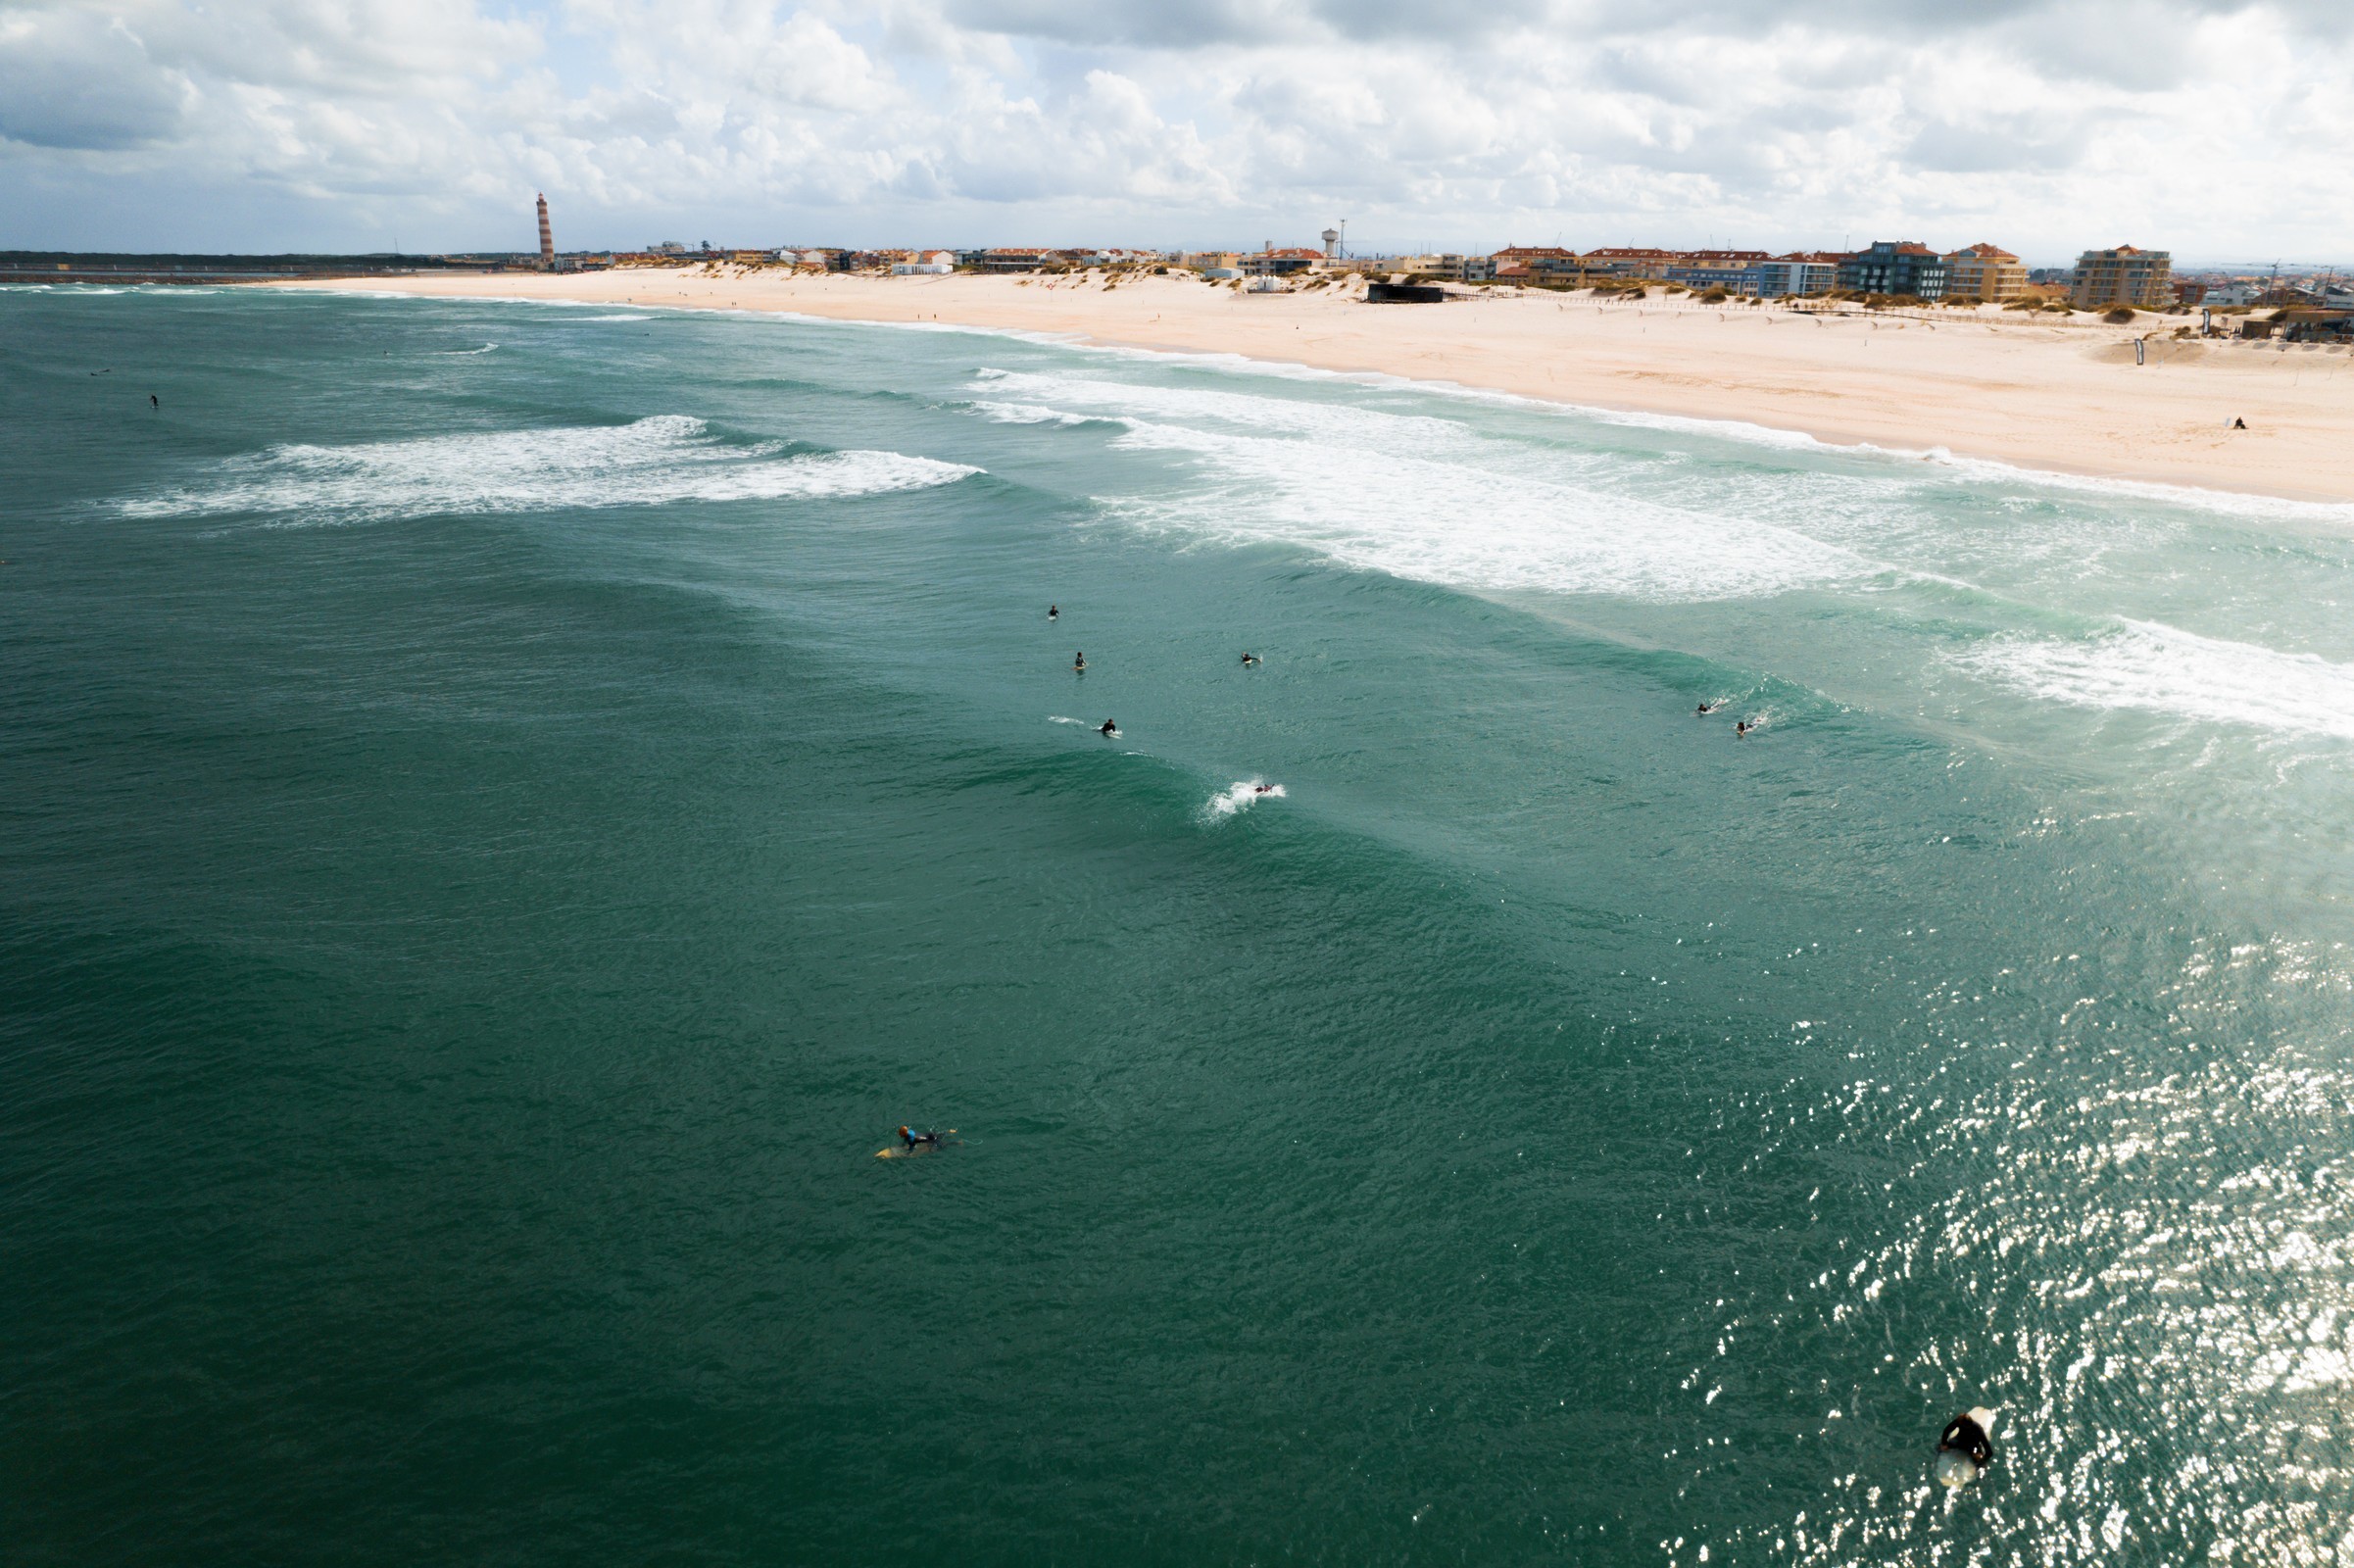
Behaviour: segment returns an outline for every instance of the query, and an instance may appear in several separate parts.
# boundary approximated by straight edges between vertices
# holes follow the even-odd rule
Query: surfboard
[[[885,1159],[913,1157],[933,1152],[945,1144],[919,1144],[911,1148],[903,1147],[895,1144],[877,1152],[876,1157]],[[956,1129],[949,1129],[940,1135],[944,1141],[955,1136]]]

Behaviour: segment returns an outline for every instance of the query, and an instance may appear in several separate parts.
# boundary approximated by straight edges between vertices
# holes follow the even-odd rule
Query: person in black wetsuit
[[[1701,702],[1696,709],[1696,715],[1705,715],[1714,711],[1714,705],[1707,702]]]
[[[1058,618],[1058,606],[1051,603],[1048,614],[1049,620],[1054,620]]]
[[[1977,1479],[1991,1463],[1993,1450],[1986,1425],[1993,1420],[1993,1411],[1982,1408],[1974,1408],[1956,1416],[1945,1426],[1938,1439],[1936,1472],[1938,1481],[1949,1488],[1957,1489]]]
[[[150,398],[152,408],[160,410],[160,402],[157,396],[151,393]]]
[[[1118,732],[1115,720],[1107,718],[1100,727],[1099,732],[1107,738],[1115,736]]]
[[[1738,720],[1736,728],[1737,738],[1745,738],[1751,727],[1745,720]]]
[[[1074,671],[1083,671],[1086,667],[1086,662],[1083,652],[1076,652],[1073,666]]]
[[[1241,662],[1245,665],[1256,665],[1263,662],[1257,656],[1249,652],[1244,652],[1241,657]]]

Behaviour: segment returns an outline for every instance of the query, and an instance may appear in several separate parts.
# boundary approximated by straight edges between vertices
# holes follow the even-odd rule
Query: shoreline
[[[1937,319],[1863,314],[1827,318],[1748,306],[1702,306],[1676,299],[1601,304],[1585,294],[1502,293],[1435,305],[1368,306],[1336,290],[1251,295],[1178,275],[1125,277],[1115,288],[1076,275],[871,277],[687,268],[582,273],[270,281],[239,286],[433,298],[777,314],[851,323],[1009,331],[1103,348],[1180,356],[1213,356],[1513,397],[1589,414],[1734,425],[1896,456],[1986,461],[2035,473],[2329,505],[2354,502],[2354,358],[2341,348],[2148,337],[2145,366],[2133,364],[2133,339],[2187,319],[2145,317],[2133,327],[2028,319],[1992,308],[1937,314]]]

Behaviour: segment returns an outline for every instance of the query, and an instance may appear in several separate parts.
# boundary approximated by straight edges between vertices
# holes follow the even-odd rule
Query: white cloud
[[[0,0],[0,207],[17,215],[4,243],[160,246],[381,245],[397,227],[417,246],[527,246],[530,192],[547,189],[564,241],[625,245],[678,230],[731,240],[1231,242],[1300,237],[1343,216],[1367,242],[1731,240],[1780,246],[1903,235],[1955,244],[1987,237],[2055,260],[2084,245],[2132,240],[2198,258],[2275,254],[2329,261],[2354,185],[2354,105],[2338,0],[1694,0],[1653,20],[1615,0],[1499,0],[1470,8],[1401,0]]]

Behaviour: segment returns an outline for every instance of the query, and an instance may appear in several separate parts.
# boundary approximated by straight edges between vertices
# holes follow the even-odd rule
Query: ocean
[[[2326,1564],[2354,1553],[2354,1173],[2353,510],[2173,491],[1384,380],[968,331],[657,311],[184,289],[0,293],[0,1554],[13,1564],[826,1563],[917,1553],[979,1563]],[[1938,1428],[1972,1404],[1998,1407],[1992,1469],[1958,1494],[1929,1480]],[[877,1160],[902,1123],[955,1134],[925,1158]]]

